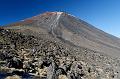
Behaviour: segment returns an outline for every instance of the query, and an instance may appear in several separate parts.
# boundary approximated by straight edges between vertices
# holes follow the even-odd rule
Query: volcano
[[[6,25],[6,27],[2,27],[0,30],[0,45],[1,43],[0,50],[0,59],[2,62],[6,62],[7,64],[2,63],[1,68],[2,66],[5,74],[9,72],[9,73],[13,74],[13,73],[20,76],[22,74],[22,78],[27,79],[31,78],[31,73],[32,75],[32,79],[120,79],[120,58],[119,60],[120,54],[120,39],[101,30],[82,20],[70,14],[63,12],[47,12],[42,14],[13,23]],[[29,74],[29,78],[25,78],[22,73]],[[20,68],[24,71],[23,72],[18,74]],[[10,73],[12,72],[7,71],[6,67],[12,71],[14,72]],[[11,68],[16,68],[13,70],[11,70]],[[0,76],[0,78],[2,78],[1,74]],[[4,72],[0,71],[0,73]]]
[[[16,23],[15,23],[8,25],[13,27],[7,27],[13,29],[15,28],[21,30],[26,30],[28,29],[33,31],[34,32],[38,32],[44,34],[50,34],[54,36],[56,38],[61,39],[70,43],[74,44],[76,46],[84,47],[92,50],[104,53],[111,56],[118,57],[120,56],[120,39],[116,37],[104,32],[104,31],[98,29],[84,21],[77,18],[72,15],[62,12],[46,12],[48,13],[41,14],[37,16],[32,17]],[[28,26],[30,27],[25,27]]]

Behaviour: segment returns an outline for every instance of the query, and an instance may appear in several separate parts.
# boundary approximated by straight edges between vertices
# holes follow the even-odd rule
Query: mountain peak
[[[53,21],[54,20],[55,21],[55,20],[58,21],[60,19],[61,15],[69,15],[69,16],[74,16],[68,13],[65,12],[57,12],[57,11],[56,12],[46,12],[32,17],[34,17],[27,18],[20,21],[19,22],[13,23],[8,25],[8,26],[21,26],[22,25],[30,24],[35,22],[48,21],[49,22],[50,20]],[[49,21],[48,21],[49,20]]]
[[[42,14],[41,14],[28,18],[24,20],[21,21],[35,20],[39,20],[41,18],[46,18],[53,17],[60,18],[60,16],[65,12],[46,12]]]
[[[59,14],[66,13],[64,12],[57,11],[53,12],[46,12],[42,14],[44,14],[48,13]]]
[[[45,12],[45,13],[37,15],[38,16],[32,16],[35,17],[45,16],[56,15],[61,15],[65,12]]]

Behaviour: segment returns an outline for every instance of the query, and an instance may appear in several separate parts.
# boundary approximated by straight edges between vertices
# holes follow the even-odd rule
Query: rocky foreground
[[[63,43],[63,42],[52,40],[42,37],[38,37],[31,35],[26,34],[14,31],[15,30],[6,30],[1,28],[0,31],[0,79],[119,79],[119,70],[120,62],[119,60],[98,52],[90,50],[86,48],[78,47],[80,48],[76,47],[69,46]]]

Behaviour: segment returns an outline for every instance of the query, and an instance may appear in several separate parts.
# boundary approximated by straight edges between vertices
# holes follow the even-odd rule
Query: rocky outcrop
[[[5,73],[16,75],[18,75],[24,78],[25,73],[30,75],[28,76],[33,78],[35,77],[43,79],[96,79],[100,78],[111,79],[117,78],[117,74],[120,72],[117,69],[119,62],[115,59],[111,58],[108,56],[103,54],[103,55],[97,52],[84,48],[79,48],[81,49],[75,48],[69,48],[61,42],[55,42],[49,39],[39,38],[32,36],[33,35],[30,36],[20,33],[15,32],[11,30],[6,30],[2,29],[0,32],[0,37],[4,39],[4,41],[1,41],[1,46],[2,48],[0,50],[0,60],[5,62],[1,65],[2,68],[0,73],[4,72]],[[14,40],[17,43],[13,43]],[[16,44],[17,46],[14,45]]]

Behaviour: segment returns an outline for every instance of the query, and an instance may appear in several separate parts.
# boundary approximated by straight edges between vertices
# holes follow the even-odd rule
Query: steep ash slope
[[[25,29],[29,30],[28,29],[33,31],[34,32],[45,34],[50,34],[54,36],[56,38],[61,39],[65,41],[67,41],[77,46],[84,47],[95,51],[102,52],[111,56],[118,57],[120,56],[120,52],[119,54],[120,48],[120,39],[104,32],[85,22],[69,14],[61,12],[48,12],[46,13],[26,19],[17,23],[14,23],[8,26],[13,26],[8,28],[16,29],[20,29],[20,31],[24,31],[25,33]],[[26,27],[27,26],[29,27]]]

